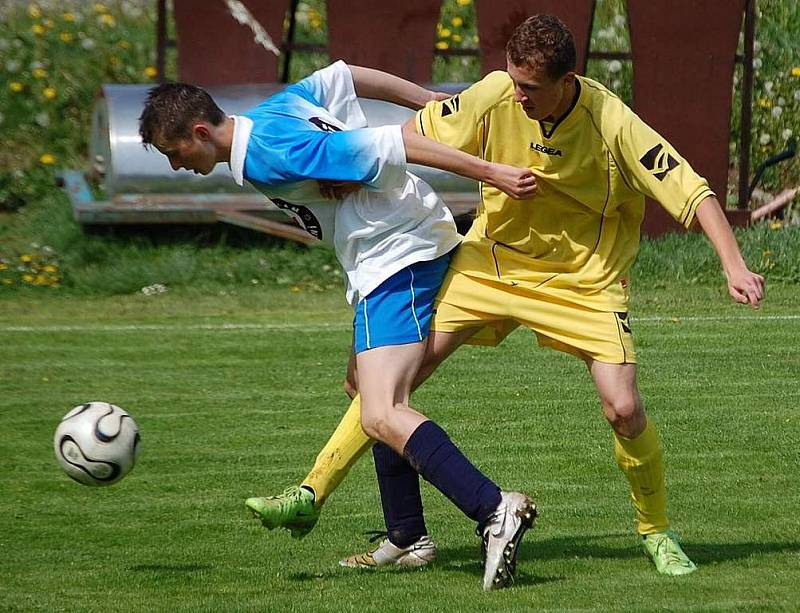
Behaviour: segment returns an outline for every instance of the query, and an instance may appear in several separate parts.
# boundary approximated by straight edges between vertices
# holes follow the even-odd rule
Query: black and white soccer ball
[[[85,485],[102,486],[113,484],[123,478],[133,467],[140,450],[140,436],[138,426],[129,414],[117,406],[106,402],[90,402],[75,407],[64,416],[56,430],[54,438],[54,448],[57,461],[69,477]]]

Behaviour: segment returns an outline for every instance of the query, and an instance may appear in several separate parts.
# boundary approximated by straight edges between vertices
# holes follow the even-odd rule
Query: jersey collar
[[[571,103],[566,112],[562,114],[560,118],[548,128],[548,124],[542,121],[539,122],[542,133],[545,138],[552,138],[556,129],[570,117],[578,102],[581,95],[582,89],[581,83],[577,75],[575,78],[575,92]]]
[[[239,186],[243,186],[244,180],[244,167],[249,137],[253,126],[253,122],[250,118],[243,116],[230,116],[234,121],[234,126],[229,165],[233,179]]]

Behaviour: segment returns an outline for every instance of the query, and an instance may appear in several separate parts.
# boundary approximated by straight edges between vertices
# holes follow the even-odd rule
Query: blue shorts
[[[450,253],[429,261],[418,262],[399,271],[384,281],[365,298],[358,302],[355,308],[354,326],[354,349],[356,353],[384,346],[406,344],[418,342],[428,338],[434,302],[449,265]]]

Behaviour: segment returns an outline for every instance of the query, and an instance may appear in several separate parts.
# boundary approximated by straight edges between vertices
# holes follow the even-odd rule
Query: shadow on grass
[[[637,543],[634,535],[626,532],[591,536],[572,536],[522,542],[517,562],[524,566],[519,569],[515,582],[516,586],[537,585],[562,581],[568,577],[538,575],[528,572],[528,564],[540,560],[577,559],[581,560],[600,559],[625,559],[640,558],[645,562],[645,555]],[[465,546],[453,548],[439,546],[436,561],[430,567],[415,569],[404,568],[362,569],[345,569],[337,566],[321,572],[301,572],[289,574],[289,579],[299,582],[316,581],[323,579],[335,579],[347,573],[392,573],[425,572],[430,569],[437,569],[468,574],[480,579],[483,573],[483,565],[480,559],[479,543],[476,538],[475,546]],[[800,542],[697,543],[690,540],[683,540],[682,544],[692,559],[700,565],[744,559],[756,555],[778,553],[800,553]]]
[[[209,565],[205,564],[140,564],[129,567],[126,569],[130,571],[168,573],[187,573],[204,571],[213,568]]]

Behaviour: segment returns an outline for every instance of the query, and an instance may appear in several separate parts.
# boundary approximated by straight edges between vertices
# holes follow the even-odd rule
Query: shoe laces
[[[371,530],[363,532],[368,538],[369,542],[374,543],[382,539],[388,538],[388,531],[384,530]]]
[[[687,566],[687,559],[672,536],[668,534],[664,534],[657,537],[656,550],[656,555],[661,559],[668,564],[677,564],[681,566]]]

